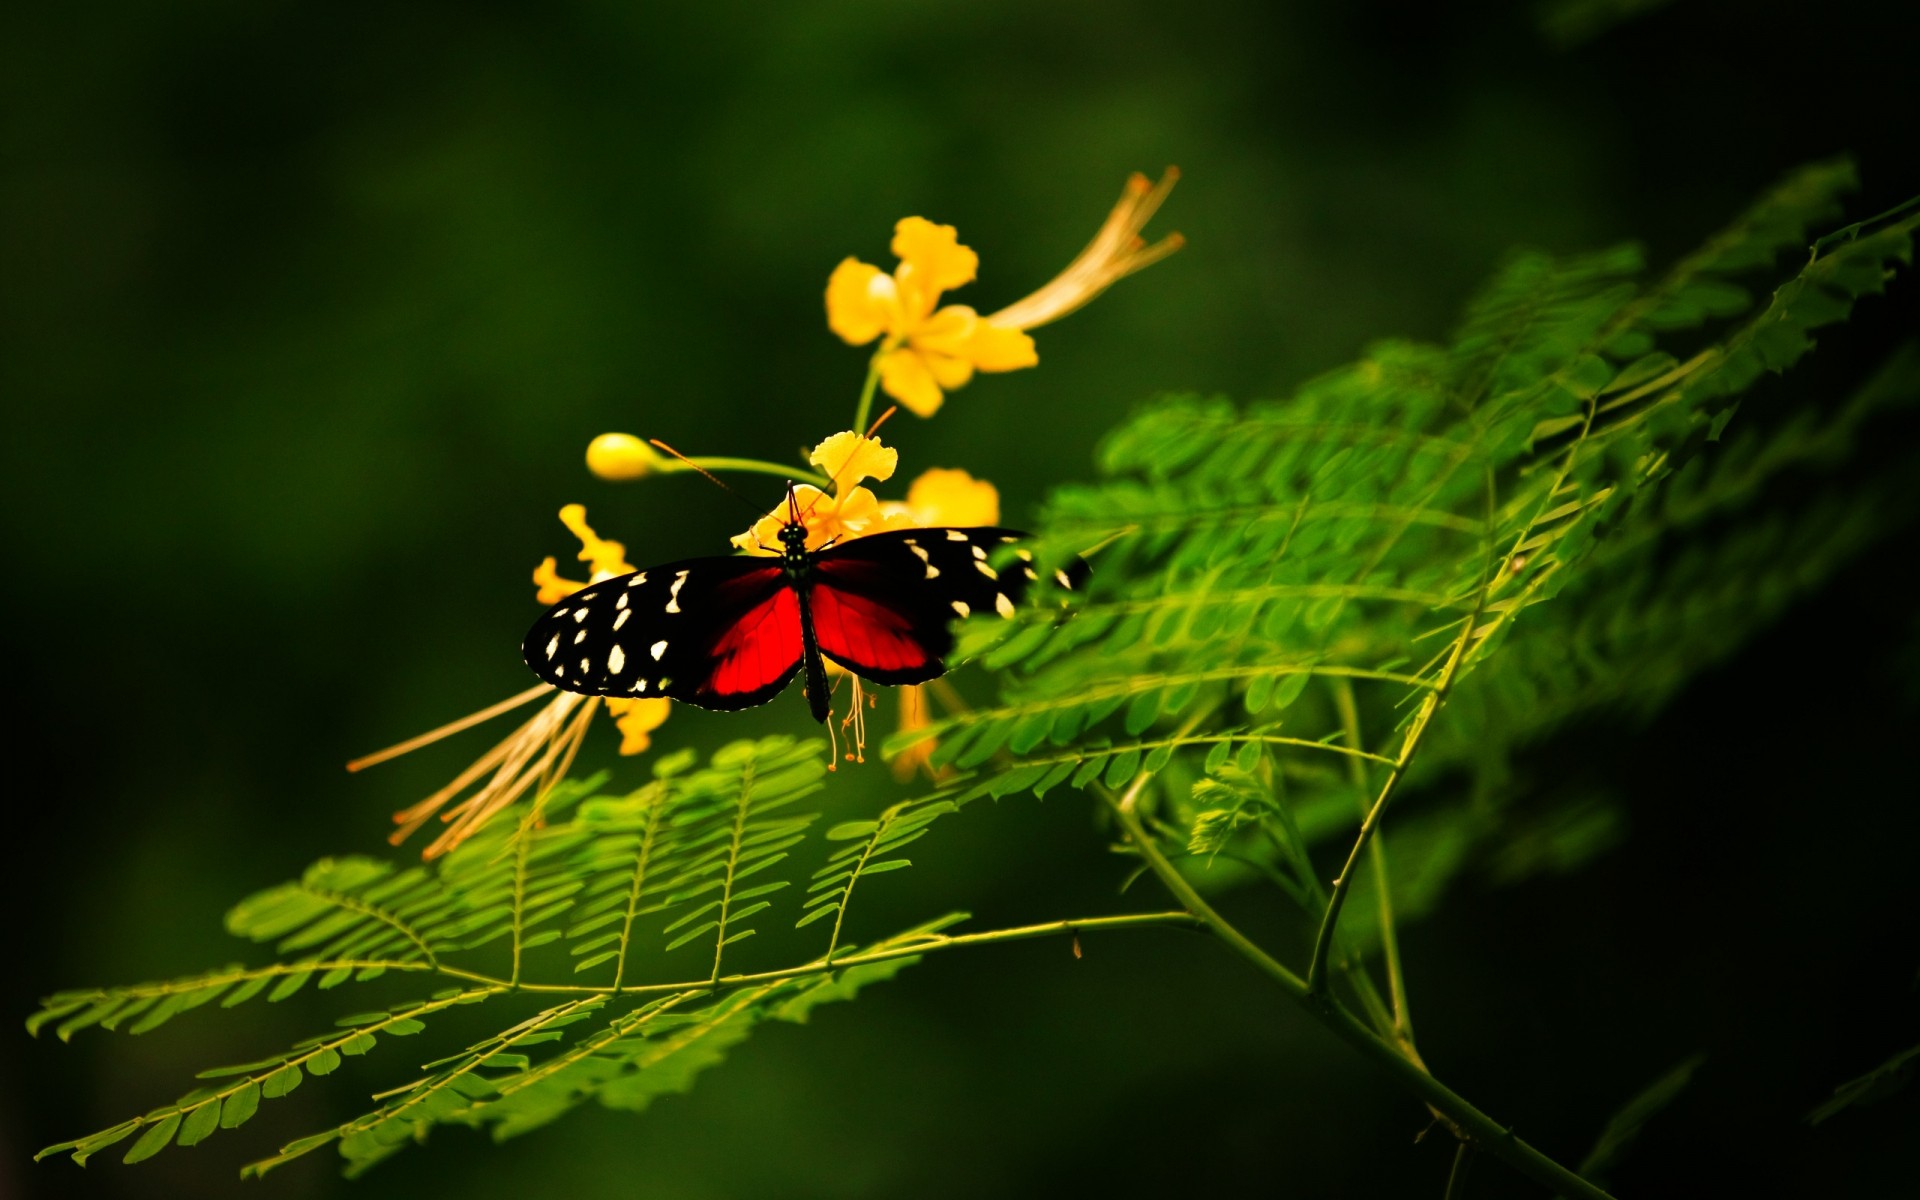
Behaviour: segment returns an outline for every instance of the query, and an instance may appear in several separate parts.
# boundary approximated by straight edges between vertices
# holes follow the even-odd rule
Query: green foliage
[[[1909,258],[1915,215],[1896,215],[1793,264],[1756,306],[1752,286],[1836,217],[1854,172],[1842,161],[1795,172],[1696,252],[1647,283],[1633,247],[1568,259],[1516,254],[1473,303],[1449,346],[1381,343],[1356,365],[1312,381],[1287,401],[1239,410],[1224,401],[1180,396],[1154,404],[1114,433],[1101,451],[1106,482],[1059,489],[1045,521],[1054,553],[1094,545],[1095,580],[1067,619],[1045,607],[1010,622],[972,621],[962,633],[966,649],[1003,674],[1003,702],[939,722],[937,762],[996,772],[1002,789],[1029,784],[1122,787],[1145,771],[1163,781],[1146,795],[1170,856],[1193,855],[1197,880],[1269,879],[1317,919],[1323,902],[1275,814],[1290,813],[1306,848],[1352,829],[1369,795],[1404,773],[1418,787],[1469,773],[1471,800],[1407,818],[1395,840],[1395,906],[1403,916],[1430,906],[1451,876],[1480,860],[1500,880],[1578,861],[1617,839],[1618,821],[1590,796],[1568,812],[1509,813],[1512,754],[1568,720],[1598,711],[1648,715],[1691,675],[1735,649],[1787,605],[1915,511],[1910,465],[1824,484],[1812,502],[1771,504],[1772,484],[1817,480],[1843,463],[1870,420],[1920,397],[1920,354],[1908,347],[1834,412],[1809,407],[1727,434],[1739,403],[1811,350],[1813,330],[1843,319]],[[1223,852],[1253,870],[1216,870]]]
[[[972,799],[1074,788],[1107,793],[1145,869],[1171,858],[1199,886],[1272,885],[1321,930],[1306,995],[1329,962],[1380,1039],[1415,1060],[1401,1005],[1393,922],[1429,911],[1465,869],[1501,882],[1574,867],[1619,839],[1618,814],[1591,793],[1532,798],[1515,780],[1514,755],[1563,722],[1600,711],[1644,715],[1916,508],[1910,460],[1868,475],[1838,471],[1881,413],[1920,399],[1920,352],[1910,346],[1831,412],[1808,405],[1729,430],[1737,409],[1907,261],[1919,215],[1892,213],[1775,270],[1835,217],[1852,168],[1837,162],[1797,171],[1700,250],[1650,282],[1630,246],[1568,259],[1519,253],[1481,291],[1447,345],[1385,342],[1281,402],[1245,407],[1189,395],[1157,401],[1116,430],[1101,449],[1102,481],[1056,491],[1036,550],[1043,580],[1081,551],[1098,567],[1084,596],[1054,590],[1012,620],[974,619],[960,629],[962,652],[999,674],[1000,699],[893,740],[892,753],[930,737],[949,781],[930,794],[818,832],[798,806],[823,788],[823,747],[779,738],[731,744],[697,767],[689,753],[656,759],[651,780],[626,794],[565,780],[428,867],[337,857],[235,906],[227,928],[277,956],[267,965],[50,996],[28,1029],[148,1031],[191,1010],[396,979],[433,981],[275,1056],[213,1071],[176,1103],[48,1150],[80,1161],[132,1137],[128,1162],[244,1124],[262,1104],[400,1037],[466,1036],[454,1010],[482,1009],[498,1031],[427,1063],[363,1115],[287,1146],[252,1174],[330,1144],[359,1172],[443,1124],[482,1128],[499,1140],[544,1125],[587,1101],[633,1111],[685,1088],[766,1020],[798,1020],[936,949],[1091,928],[1206,918],[1205,906],[950,936],[950,916],[863,947],[844,943],[848,914],[866,879],[911,865],[903,851]],[[726,970],[767,920],[819,927],[821,953],[795,966]],[[1690,1061],[1627,1107],[1594,1151],[1603,1164],[1687,1081]],[[1316,856],[1376,819],[1404,778],[1417,804],[1394,812],[1392,840],[1357,841],[1344,869]],[[1374,919],[1337,920],[1343,897]],[[1385,995],[1368,960],[1386,965]]]
[[[354,1173],[378,1162],[438,1124],[476,1125],[501,1139],[537,1127],[588,1100],[627,1110],[682,1090],[764,1020],[802,1021],[820,1003],[852,997],[864,985],[891,977],[959,917],[946,917],[860,949],[839,946],[840,926],[859,878],[907,864],[892,855],[956,805],[940,797],[898,805],[877,821],[830,829],[821,850],[854,838],[817,873],[830,900],[805,911],[834,916],[834,942],[818,960],[760,975],[721,975],[725,951],[756,932],[751,924],[792,881],[766,878],[803,842],[814,815],[783,812],[820,790],[826,764],[821,743],[774,738],[733,743],[696,770],[687,754],[658,759],[650,783],[623,797],[599,794],[600,779],[557,784],[513,822],[499,822],[430,867],[400,869],[366,858],[323,859],[293,882],[256,893],[228,913],[229,932],[273,948],[283,960],[257,968],[234,967],[171,981],[57,993],[27,1023],[31,1033],[51,1025],[63,1039],[91,1026],[140,1033],[216,998],[229,1007],[259,995],[281,1001],[311,982],[323,989],[395,975],[430,975],[462,985],[382,1009],[340,1017],[337,1029],[267,1058],[201,1072],[205,1084],[170,1104],[92,1135],[44,1149],[79,1161],[137,1134],[127,1162],[246,1123],[261,1105],[393,1039],[420,1034],[446,1010],[489,1002],[489,1009],[513,1008],[502,1031],[425,1066],[422,1078],[382,1094],[377,1109],[331,1130],[301,1139],[247,1170],[255,1174],[334,1142]],[[565,978],[599,969],[610,982],[533,984],[526,977],[537,949],[551,945],[566,948]],[[677,962],[686,945],[705,947],[710,955],[680,982],[624,983],[643,962]],[[564,1000],[523,1016],[527,998]],[[507,972],[488,974],[488,954]],[[545,1059],[528,1051],[557,1043]]]

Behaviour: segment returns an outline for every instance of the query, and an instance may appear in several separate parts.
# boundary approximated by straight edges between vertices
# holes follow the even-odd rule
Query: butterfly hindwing
[[[685,560],[598,582],[563,600],[533,625],[521,649],[528,666],[543,680],[570,692],[625,698],[663,695],[709,708],[732,710],[767,702],[789,682],[800,664],[801,642],[797,600],[778,562],[759,558],[711,557]]]

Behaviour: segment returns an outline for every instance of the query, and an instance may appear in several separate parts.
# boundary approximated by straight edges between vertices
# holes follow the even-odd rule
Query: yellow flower
[[[849,344],[862,345],[882,338],[876,357],[882,388],[895,400],[921,417],[931,416],[944,402],[944,394],[968,383],[975,371],[1006,371],[1037,365],[1037,350],[1025,332],[1073,312],[1120,279],[1168,256],[1185,243],[1177,232],[1149,245],[1138,235],[1178,180],[1178,170],[1169,167],[1157,185],[1136,172],[1094,239],[1061,274],[1024,299],[983,318],[966,305],[937,306],[941,293],[973,281],[978,267],[978,254],[958,242],[956,229],[911,216],[898,222],[891,248],[901,263],[890,276],[849,256],[834,270],[825,293],[829,328]]]
[[[989,482],[974,479],[968,472],[958,469],[931,468],[919,475],[910,486],[905,502],[883,502],[881,506],[884,529],[948,526],[989,526],[998,524],[1000,510],[997,489]]]
[[[879,440],[848,431],[827,437],[812,451],[809,461],[827,475],[834,485],[832,494],[805,483],[794,488],[793,502],[808,533],[807,548],[817,549],[831,540],[844,540],[883,528],[882,505],[870,490],[860,484],[868,478],[883,482],[891,477],[897,465],[898,451],[883,446]],[[784,501],[744,533],[731,539],[732,544],[749,554],[781,554],[780,531],[791,519],[788,501]]]
[[[1038,364],[1032,340],[1016,328],[979,317],[973,308],[963,305],[938,306],[941,293],[973,281],[979,261],[974,251],[958,242],[955,228],[908,216],[897,223],[891,249],[901,263],[891,275],[849,256],[831,275],[825,296],[829,328],[850,344],[859,345],[883,338],[875,360],[883,390],[918,416],[930,416],[943,404],[944,393],[968,383],[975,371],[1008,371]]]
[[[448,826],[422,853],[429,860],[453,849],[532,788],[537,799],[553,782],[564,777],[600,704],[595,698],[559,691],[544,683],[434,730],[348,764],[352,772],[399,756],[545,697],[546,701],[532,716],[440,790],[393,817],[399,827],[389,840],[398,845],[437,813]],[[563,507],[559,517],[583,543],[578,558],[591,566],[591,579],[581,582],[559,576],[555,558],[546,558],[533,572],[539,602],[550,606],[592,583],[632,571],[621,543],[600,538],[587,523],[583,505]],[[650,733],[666,719],[670,703],[663,699],[607,699],[606,704],[623,736],[621,754],[638,754],[650,746]],[[471,793],[452,803],[471,787]]]

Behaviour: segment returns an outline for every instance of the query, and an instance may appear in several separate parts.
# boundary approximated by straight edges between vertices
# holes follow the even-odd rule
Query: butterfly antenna
[[[649,443],[682,463],[753,509],[758,514],[762,513],[759,506],[710,471],[696,463],[659,439],[648,439]]]
[[[822,492],[811,501],[804,512],[796,512],[792,519],[797,523],[811,513],[813,507],[829,492],[833,491],[837,485],[839,476],[854,461],[854,457],[850,455],[847,460],[835,474],[828,480],[828,489]],[[898,405],[890,405],[868,428],[862,436],[870,439],[898,410]]]

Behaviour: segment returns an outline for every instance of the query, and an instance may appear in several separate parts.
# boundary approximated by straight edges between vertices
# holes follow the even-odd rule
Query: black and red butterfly
[[[768,702],[804,669],[807,699],[814,719],[825,722],[829,709],[823,655],[864,679],[886,685],[920,683],[943,674],[954,642],[949,622],[980,612],[1009,617],[1038,570],[1024,549],[1004,561],[993,552],[1026,535],[997,527],[923,528],[881,533],[807,550],[807,533],[789,494],[793,518],[781,530],[782,557],[705,557],[682,560],[598,582],[570,596],[536,621],[522,646],[523,659],[538,677],[564,691],[625,698],[663,696],[711,709],[733,711]],[[1076,559],[1072,569],[1054,572],[1056,583],[1071,589],[1084,576],[1084,561]]]

